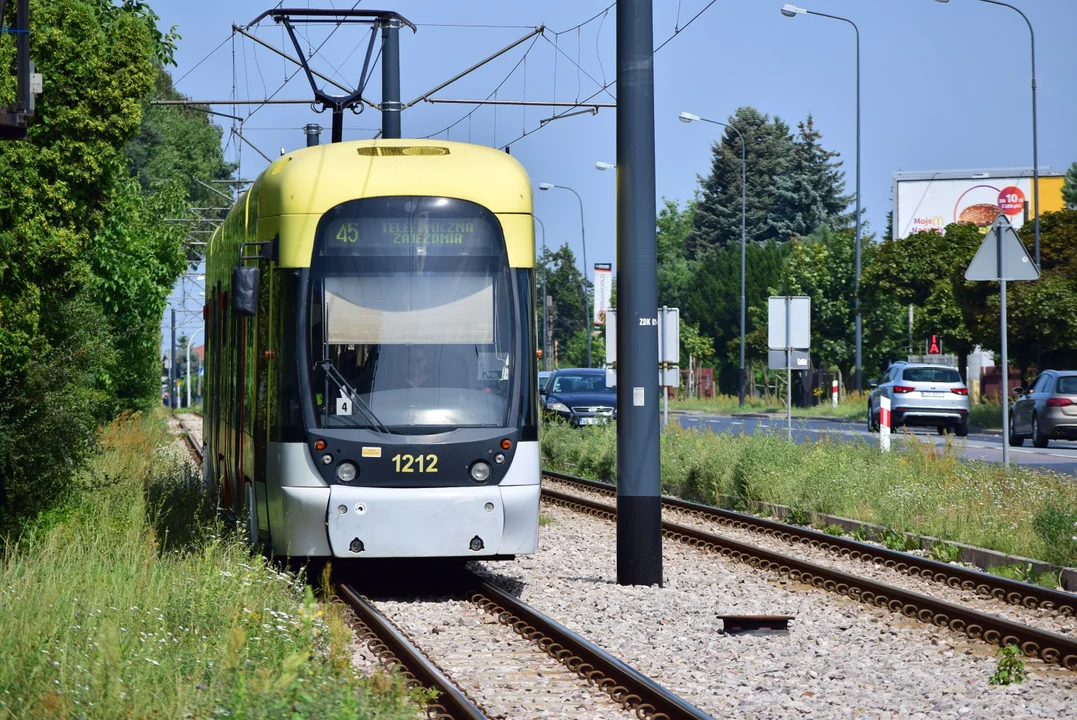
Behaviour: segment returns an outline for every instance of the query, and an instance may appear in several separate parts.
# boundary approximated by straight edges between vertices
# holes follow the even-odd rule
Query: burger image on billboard
[[[957,222],[973,224],[979,227],[989,227],[1002,212],[997,205],[984,203],[980,203],[966,207],[960,211]]]

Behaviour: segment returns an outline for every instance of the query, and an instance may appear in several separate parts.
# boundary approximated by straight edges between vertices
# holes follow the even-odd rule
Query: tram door
[[[270,335],[272,326],[271,307],[275,271],[269,269],[261,274],[258,312],[255,321],[252,366],[254,374],[252,386],[254,392],[252,412],[252,437],[253,465],[247,472],[254,484],[257,513],[257,532],[261,538],[267,539],[269,533],[266,482],[266,458],[268,434],[268,416],[271,393],[277,390],[270,387],[272,364],[275,360]]]

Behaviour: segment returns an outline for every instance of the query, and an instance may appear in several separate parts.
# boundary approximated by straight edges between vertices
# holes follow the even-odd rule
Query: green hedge
[[[670,426],[661,436],[662,492],[706,504],[719,504],[719,496],[728,496],[733,506],[743,508],[752,500],[787,505],[799,510],[838,515],[899,530],[941,538],[1069,566],[1077,565],[1077,487],[1071,476],[1021,467],[962,460],[955,445],[940,447],[909,437],[896,437],[894,452],[884,454],[868,443],[822,440],[798,446],[778,434],[732,435]],[[574,429],[558,422],[543,427],[542,448],[544,468],[612,482],[616,473],[616,439],[614,426]]]

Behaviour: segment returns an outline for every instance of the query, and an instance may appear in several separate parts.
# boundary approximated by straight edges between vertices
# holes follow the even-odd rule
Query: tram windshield
[[[313,399],[319,427],[361,427],[390,432],[441,432],[462,427],[508,427],[513,370],[512,348],[516,312],[504,240],[496,217],[480,206],[464,200],[424,197],[391,197],[350,201],[327,213],[320,223],[312,262],[309,301]]]

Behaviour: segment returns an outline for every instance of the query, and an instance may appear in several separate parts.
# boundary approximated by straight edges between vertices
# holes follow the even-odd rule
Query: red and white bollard
[[[838,407],[838,382],[835,378],[832,382],[832,405],[834,408]]]
[[[880,448],[882,452],[889,452],[891,445],[890,439],[891,423],[891,403],[889,397],[883,396],[880,399],[879,426],[880,424]]]

